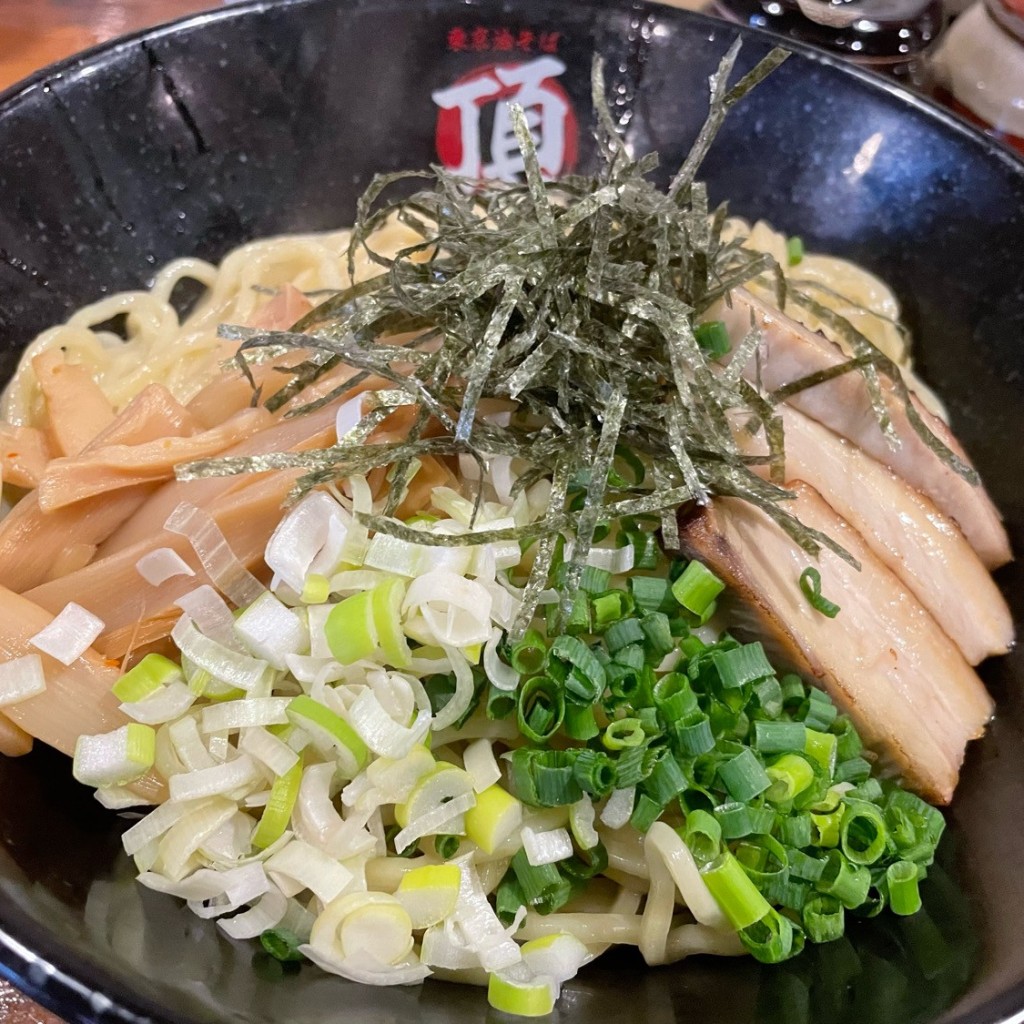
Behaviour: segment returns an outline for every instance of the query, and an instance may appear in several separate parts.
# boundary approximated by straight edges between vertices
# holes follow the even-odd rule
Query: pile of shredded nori
[[[209,460],[179,467],[179,479],[290,467],[305,468],[296,493],[328,481],[389,466],[390,501],[382,516],[365,517],[370,528],[425,544],[432,536],[404,525],[393,515],[423,455],[469,455],[482,466],[493,456],[513,456],[524,468],[517,489],[547,477],[552,483],[548,513],[530,527],[434,538],[443,544],[538,538],[519,628],[526,628],[548,577],[557,536],[567,531],[575,538],[562,596],[569,609],[598,527],[626,516],[659,516],[666,547],[676,546],[678,507],[722,494],[747,499],[769,514],[812,556],[823,544],[849,558],[832,540],[805,527],[784,509],[790,492],[752,472],[751,463],[768,462],[780,483],[785,439],[775,405],[784,395],[765,394],[739,375],[761,340],[753,326],[725,366],[700,346],[694,329],[709,308],[733,289],[761,276],[774,281],[780,307],[786,304],[785,281],[773,258],[723,238],[726,206],[709,211],[707,188],[694,177],[729,109],[789,56],[777,48],[733,86],[728,83],[740,47],[737,40],[710,79],[710,112],[693,148],[665,192],[649,181],[657,156],[632,157],[609,115],[600,63],[595,60],[593,90],[600,167],[595,175],[543,180],[524,112],[512,109],[525,167],[524,182],[467,181],[440,169],[378,176],[360,200],[349,255],[350,269],[360,247],[383,272],[324,301],[286,333],[223,327],[223,336],[240,340],[240,365],[270,351],[303,350],[287,386],[265,404],[276,409],[342,362],[361,372],[296,415],[337,399],[374,376],[389,384],[367,396],[373,410],[336,446],[307,452]],[[843,319],[816,308],[849,341],[854,355],[837,372],[859,372],[870,392],[882,429],[890,429],[878,377],[884,374],[904,397],[916,427],[948,462],[955,460],[914,416],[898,368]],[[390,258],[372,251],[372,233],[391,216],[415,230],[423,240]],[[373,427],[402,405],[417,409],[407,441],[364,445]],[[732,437],[736,418],[750,430],[764,429],[770,453],[760,459],[741,456]],[[519,410],[505,427],[477,416],[483,398],[514,399]],[[419,178],[429,183],[410,197],[386,202],[386,191]],[[823,378],[817,375],[786,387],[786,395]]]

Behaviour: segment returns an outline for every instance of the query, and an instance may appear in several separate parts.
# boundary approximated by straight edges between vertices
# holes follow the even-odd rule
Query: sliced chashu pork
[[[683,548],[719,574],[731,589],[740,615],[753,616],[752,633],[774,648],[777,657],[829,692],[841,708],[850,714],[867,743],[884,756],[913,789],[932,802],[950,802],[968,741],[982,734],[994,706],[980,679],[928,612],[872,553],[858,533],[836,514],[814,490],[803,484],[794,484],[795,499],[786,506],[799,520],[836,540],[862,564],[860,572],[829,551],[822,551],[819,563],[823,594],[842,608],[833,620],[813,609],[797,583],[804,568],[816,564],[764,513],[740,499],[718,499],[680,523]]]
[[[779,408],[783,423],[785,443],[785,480],[802,480],[817,490],[840,516],[858,531],[876,556],[906,585],[960,649],[970,664],[977,664],[988,656],[1006,653],[1014,641],[1014,627],[1011,612],[988,571],[955,524],[936,509],[932,502],[858,447],[788,405]],[[736,441],[748,456],[768,453],[762,433],[754,436],[742,429],[736,432]],[[768,467],[754,467],[766,475]]]
[[[983,488],[965,480],[931,451],[915,433],[900,399],[883,378],[881,384],[899,446],[892,445],[882,433],[871,406],[868,392],[860,373],[851,372],[792,395],[787,401],[799,410],[853,442],[930,498],[939,510],[956,522],[987,568],[1001,566],[1012,557],[1000,515]],[[708,314],[710,319],[723,319],[732,338],[737,341],[749,331],[752,319],[763,335],[758,353],[742,371],[753,382],[759,375],[762,386],[770,392],[817,371],[825,370],[847,360],[838,347],[823,337],[813,333],[742,288],[731,292],[731,306],[721,301]],[[946,425],[917,403],[920,418],[945,445],[966,461],[966,456]]]

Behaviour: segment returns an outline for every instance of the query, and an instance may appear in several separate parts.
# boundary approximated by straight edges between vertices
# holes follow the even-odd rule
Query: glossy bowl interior
[[[664,175],[680,162],[706,111],[706,79],[738,29],[702,17],[643,3],[588,0],[445,3],[437,0],[278,0],[240,5],[122,41],[57,66],[0,99],[0,374],[10,372],[21,344],[86,301],[145,282],[155,267],[178,255],[217,258],[242,240],[278,232],[330,228],[350,222],[357,196],[373,174],[434,161],[438,107],[431,95],[485,66],[554,57],[565,67],[556,77],[579,120],[579,165],[590,160],[588,83],[591,53],[605,55],[616,112],[632,147],[660,151]],[[803,237],[808,247],[850,256],[894,283],[919,342],[919,367],[948,403],[958,431],[1007,518],[1015,548],[1023,548],[1024,478],[1016,461],[1024,431],[1024,228],[1024,165],[945,114],[882,83],[808,52],[798,54],[734,111],[705,167],[713,199]],[[172,900],[136,888],[118,851],[124,820],[99,808],[71,779],[66,759],[45,750],[0,765],[0,970],[70,1020],[309,1021],[470,1021],[491,1017],[479,992],[435,982],[414,989],[370,990],[306,970],[287,974],[242,944],[232,944]],[[926,912],[913,919],[857,922],[846,937],[779,968],[702,958],[649,971],[630,953],[606,957],[566,988],[559,1020],[748,1022],[902,1024],[942,1019],[984,1023],[1008,1020],[1024,1007],[1024,741],[1024,660],[1018,652],[983,669],[1000,705],[989,737],[971,748],[941,862],[925,886]],[[1012,565],[999,576],[1020,618],[1024,592],[1020,569]],[[768,50],[768,38],[745,30],[744,68]]]

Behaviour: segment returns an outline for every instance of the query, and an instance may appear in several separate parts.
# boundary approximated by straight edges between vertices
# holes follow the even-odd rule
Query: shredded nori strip
[[[800,523],[784,506],[793,495],[780,487],[785,439],[774,405],[790,394],[844,372],[862,375],[882,430],[891,430],[879,378],[885,376],[906,406],[910,421],[936,454],[967,478],[972,473],[920,422],[896,366],[848,323],[801,291],[791,297],[847,339],[855,356],[836,369],[811,376],[769,396],[739,375],[745,364],[759,357],[760,332],[753,325],[725,367],[701,350],[693,331],[702,313],[736,287],[771,274],[781,308],[787,299],[784,275],[772,257],[722,238],[727,209],[709,210],[706,187],[695,176],[730,108],[789,56],[777,47],[733,87],[728,83],[739,49],[738,39],[710,79],[710,112],[690,152],[665,192],[649,181],[657,156],[631,156],[608,111],[601,62],[595,59],[592,83],[601,166],[594,175],[544,181],[524,112],[513,104],[512,115],[525,167],[524,182],[468,181],[439,168],[377,176],[360,199],[348,253],[350,273],[361,249],[383,272],[329,297],[286,332],[225,327],[222,336],[241,340],[237,360],[243,369],[262,350],[301,352],[287,385],[265,404],[279,410],[339,364],[361,371],[327,395],[288,409],[295,416],[334,401],[375,377],[383,381],[367,398],[364,420],[335,446],[313,451],[203,460],[177,468],[180,479],[298,467],[306,470],[292,497],[318,484],[388,466],[392,492],[383,514],[358,517],[371,529],[419,543],[470,544],[502,539],[537,540],[532,571],[512,636],[526,630],[549,578],[559,532],[575,535],[560,607],[568,613],[597,526],[629,514],[661,517],[664,543],[677,544],[676,509],[720,494],[742,498],[763,509],[812,557],[824,546],[853,561],[837,543]],[[553,483],[548,511],[529,527],[440,536],[402,524],[393,514],[425,455],[470,455],[482,467],[492,455],[511,455],[526,466],[516,490],[549,476]],[[363,443],[388,412],[410,403],[419,409],[407,441],[388,444]],[[423,239],[391,258],[371,249],[374,230],[395,216]],[[640,482],[611,481],[616,447],[623,446],[648,469]],[[477,413],[483,398],[513,399],[519,406],[506,427],[485,422]],[[766,436],[768,455],[754,459],[741,455],[732,435],[737,423]],[[428,182],[409,198],[385,199],[390,188]],[[772,483],[752,471],[758,463],[771,466]]]

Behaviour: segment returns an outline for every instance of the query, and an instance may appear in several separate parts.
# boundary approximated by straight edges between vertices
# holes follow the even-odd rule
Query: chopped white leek
[[[119,708],[135,721],[150,725],[158,725],[178,719],[192,706],[196,698],[187,685],[179,679],[171,682],[139,701],[122,703]]]
[[[283,775],[293,767],[298,760],[298,754],[279,738],[260,726],[245,729],[240,738],[239,749],[262,763],[276,776]],[[334,766],[329,766],[332,772]]]
[[[239,615],[234,623],[234,628],[252,655],[267,662],[278,670],[287,669],[286,654],[300,655],[307,653],[309,646],[308,630],[302,619],[268,591],[262,595]]]
[[[155,754],[155,732],[149,727],[141,724],[131,723],[109,733],[91,736],[83,735],[78,738],[75,748],[73,770],[74,777],[80,782],[95,787],[124,785],[139,778],[153,765]]]
[[[163,528],[187,539],[214,585],[237,606],[244,607],[256,600],[265,588],[238,559],[220,528],[210,513],[188,502],[182,502],[172,511]]]
[[[354,876],[347,868],[320,850],[299,839],[294,838],[265,862],[266,870],[286,895],[294,895],[308,888],[322,903],[327,904],[339,896],[352,881]]]
[[[471,777],[474,791],[479,794],[501,779],[501,771],[494,754],[491,741],[485,737],[469,743],[463,752],[463,761],[464,767]]]
[[[174,549],[167,547],[162,547],[149,552],[136,561],[135,567],[141,577],[152,586],[159,586],[169,579],[183,575],[194,576],[195,572]]]
[[[69,602],[49,624],[29,639],[30,644],[68,667],[86,652],[105,628],[104,621],[74,602]]]
[[[214,678],[245,691],[252,691],[265,682],[269,668],[267,662],[234,651],[201,633],[187,615],[183,615],[174,626],[171,636],[181,652],[198,667],[205,670]]]
[[[622,828],[628,823],[632,815],[635,799],[635,787],[614,790],[608,799],[600,815],[601,822],[612,829]]]
[[[569,826],[578,845],[584,850],[591,850],[599,844],[599,837],[594,825],[596,814],[592,800],[585,796],[569,808]]]
[[[288,723],[287,709],[292,698],[284,697],[266,697],[242,699],[209,705],[203,708],[200,728],[203,733],[212,733],[268,725],[282,725]]]
[[[336,521],[341,529],[341,543],[335,543],[339,556],[350,517],[340,504],[325,491],[317,490],[309,493],[289,511],[279,523],[266,547],[264,558],[270,569],[296,593],[302,593],[305,580],[315,559],[325,547],[330,539],[332,521]]]
[[[261,781],[263,777],[255,761],[248,754],[243,754],[233,760],[210,767],[172,776],[168,783],[171,800],[189,800],[221,795],[230,795],[235,791]]]
[[[0,706],[9,706],[44,692],[47,687],[41,658],[36,654],[28,654],[0,664]]]
[[[537,831],[526,825],[521,832],[523,847],[529,863],[534,866],[556,863],[573,856],[573,844],[567,829],[561,828],[544,831]]]
[[[349,709],[348,720],[368,748],[377,754],[394,759],[401,759],[415,746],[422,743],[430,728],[431,716],[429,711],[419,711],[411,727],[405,727],[394,720],[384,709],[374,692],[368,688],[362,691]]]
[[[526,967],[536,975],[546,975],[552,978],[558,986],[575,977],[581,967],[593,957],[585,944],[570,933],[562,932],[527,941],[521,948],[524,963]]]

